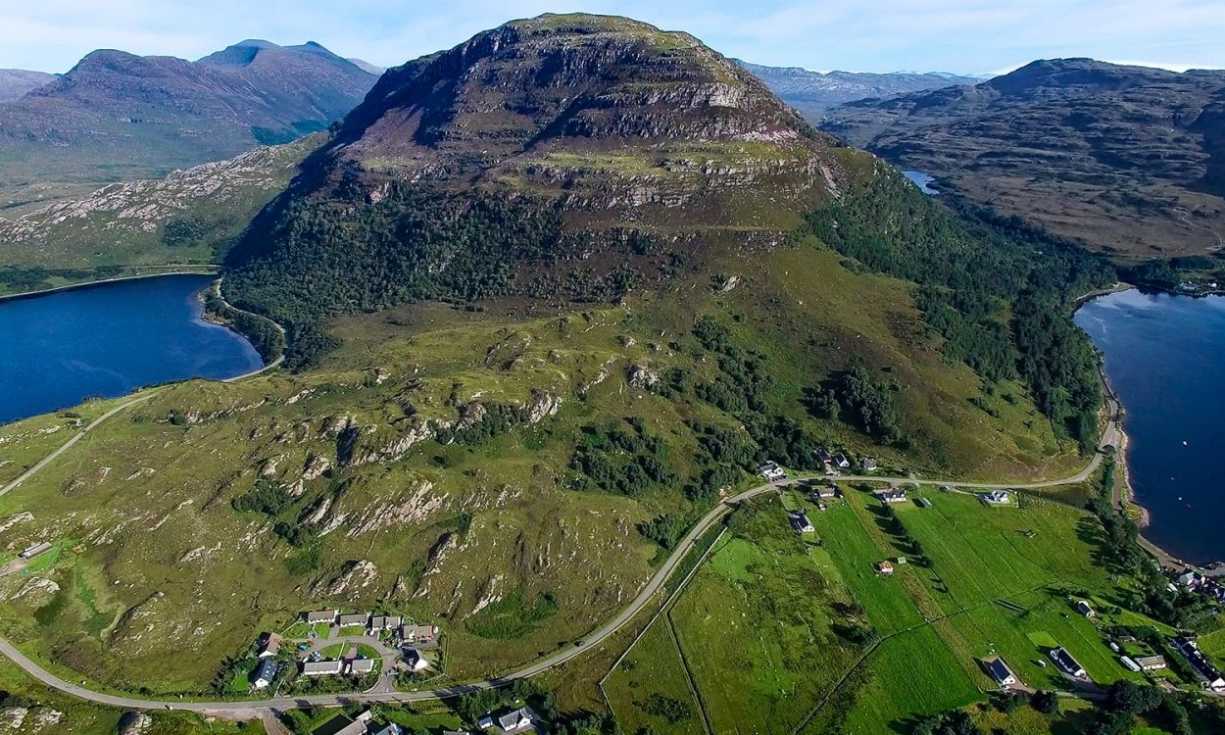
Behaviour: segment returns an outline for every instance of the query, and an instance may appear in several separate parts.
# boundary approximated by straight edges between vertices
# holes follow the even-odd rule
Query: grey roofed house
[[[844,453],[838,453],[833,457],[832,462],[834,466],[840,469],[847,469],[851,467],[851,462]]]
[[[1147,671],[1163,669],[1167,668],[1167,663],[1163,656],[1158,655],[1138,657],[1134,660],[1143,670]]]
[[[534,728],[536,718],[535,714],[531,709],[524,707],[504,714],[497,718],[498,725],[505,733],[514,733],[521,732]]]
[[[364,674],[368,674],[374,671],[375,663],[374,659],[354,659],[349,666],[349,673],[359,675]]]
[[[809,533],[815,531],[815,528],[805,513],[801,511],[794,511],[789,514],[789,520],[794,530],[798,533]]]
[[[308,661],[303,664],[302,675],[309,677],[320,676],[339,675],[343,669],[344,661],[338,660]]]
[[[334,735],[366,735],[368,731],[367,726],[365,721],[359,719],[355,721],[351,722],[341,729],[335,732]]]
[[[370,625],[371,630],[377,631],[390,630],[399,627],[402,623],[402,616],[390,616],[376,615],[371,618]]]
[[[279,670],[279,666],[275,660],[268,659],[261,662],[256,672],[253,684],[256,689],[263,689],[270,685],[274,680]]]
[[[366,627],[370,619],[369,613],[355,613],[353,614],[345,614],[339,616],[339,627],[352,627],[357,626]]]
[[[1095,614],[1090,604],[1084,600],[1076,600],[1075,607],[1077,611],[1086,617],[1093,617]]]
[[[1005,687],[1016,685],[1017,680],[1014,674],[1001,657],[997,656],[983,661],[983,666],[998,685]]]
[[[384,728],[375,732],[374,735],[403,735],[403,731],[400,726],[394,723],[391,723]]]
[[[861,460],[861,468],[867,472],[873,472],[877,470],[878,464],[874,458],[866,457]]]
[[[338,611],[334,609],[330,610],[314,611],[306,613],[306,621],[309,623],[320,623],[325,622],[330,623],[335,621]]]

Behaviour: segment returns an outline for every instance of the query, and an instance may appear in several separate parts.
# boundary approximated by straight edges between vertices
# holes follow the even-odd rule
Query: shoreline
[[[1127,516],[1132,508],[1139,515],[1137,543],[1164,567],[1181,571],[1194,571],[1207,576],[1225,576],[1225,560],[1217,560],[1204,564],[1197,564],[1183,559],[1158,545],[1144,535],[1144,530],[1151,525],[1151,511],[1137,500],[1131,477],[1129,462],[1130,440],[1125,427],[1126,408],[1111,384],[1105,368],[1104,359],[1099,359],[1098,370],[1105,400],[1103,410],[1107,416],[1100,445],[1114,447],[1115,465],[1119,474],[1111,491],[1111,503]],[[1073,313],[1085,304],[1095,299],[1139,287],[1119,281],[1114,286],[1085,294],[1075,299]],[[1112,431],[1118,436],[1112,443],[1108,436]],[[1100,356],[1101,351],[1095,346]]]
[[[9,294],[0,294],[0,303],[7,301],[12,301],[101,286],[129,281],[140,280],[163,277],[190,276],[202,276],[217,275],[220,271],[219,267],[202,265],[197,270],[179,270],[150,273],[126,275],[68,284],[47,288]],[[177,268],[187,268],[191,266],[171,266]]]

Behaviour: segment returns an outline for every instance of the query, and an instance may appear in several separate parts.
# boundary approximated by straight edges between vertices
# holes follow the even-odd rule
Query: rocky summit
[[[1225,71],[1196,71],[1177,73],[1151,68],[1115,65],[1088,59],[1059,59],[1034,62],[1011,73],[980,84],[920,92],[886,100],[863,100],[832,109],[822,128],[905,166],[936,176],[941,186],[978,204],[1024,218],[1095,249],[1128,258],[1189,255],[1220,251],[1225,239]]]
[[[505,293],[585,299],[616,298],[631,286],[674,273],[680,262],[715,247],[757,247],[780,243],[803,212],[840,192],[847,152],[833,138],[815,131],[748,72],[686,33],[667,32],[629,19],[584,15],[546,15],[482,32],[459,46],[388,71],[359,107],[349,114],[331,143],[309,159],[300,180],[262,215],[230,259],[231,286],[239,301],[288,321],[358,308],[382,308],[412,298],[472,298]]]

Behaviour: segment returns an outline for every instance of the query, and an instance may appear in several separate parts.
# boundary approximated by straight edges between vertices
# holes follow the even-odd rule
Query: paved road
[[[73,446],[91,431],[113,416],[132,406],[152,398],[155,392],[149,393],[125,402],[113,408],[100,416],[78,433],[26,471],[0,489],[0,496],[7,494],[18,487],[29,478],[37,473],[67,450]]]
[[[247,701],[202,701],[156,700],[108,694],[91,690],[58,677],[28,658],[5,639],[0,638],[0,652],[36,679],[49,687],[82,699],[120,708],[142,710],[181,710],[234,719],[263,718],[268,711],[301,708],[309,706],[337,706],[352,702],[370,703],[381,702],[409,703],[443,699],[532,677],[555,668],[594,649],[625,626],[652,600],[703,534],[743,502],[801,481],[793,479],[760,485],[724,500],[694,525],[634,599],[611,619],[573,645],[561,649],[522,668],[495,679],[461,684],[448,688],[408,692],[371,691],[363,693],[310,695]],[[1068,477],[1031,483],[990,483],[868,475],[838,475],[839,481],[869,481],[896,484],[936,484],[958,489],[982,489],[1004,487],[1023,489],[1037,489],[1084,482],[1100,466],[1103,454],[1099,450],[1081,471]],[[151,396],[147,395],[119,406],[93,422],[87,429],[5,488],[6,492],[60,454],[85,433],[115,413]],[[1101,448],[1115,447],[1121,435],[1113,418],[1103,432]]]

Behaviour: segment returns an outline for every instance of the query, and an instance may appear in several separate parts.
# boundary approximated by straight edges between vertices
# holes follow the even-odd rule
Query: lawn
[[[612,710],[624,732],[637,733],[642,728],[650,728],[662,735],[699,735],[703,732],[699,702],[695,700],[687,682],[685,670],[667,620],[660,618],[638,641],[605,682],[604,689]]]
[[[715,732],[748,731],[787,733],[798,724],[860,655],[860,645],[849,640],[846,628],[863,626],[862,616],[851,608],[849,595],[824,559],[814,559],[819,550],[799,538],[790,527],[783,506],[776,497],[755,504],[756,512],[736,516],[729,539],[712,555],[680,597],[670,615],[684,656]]]

